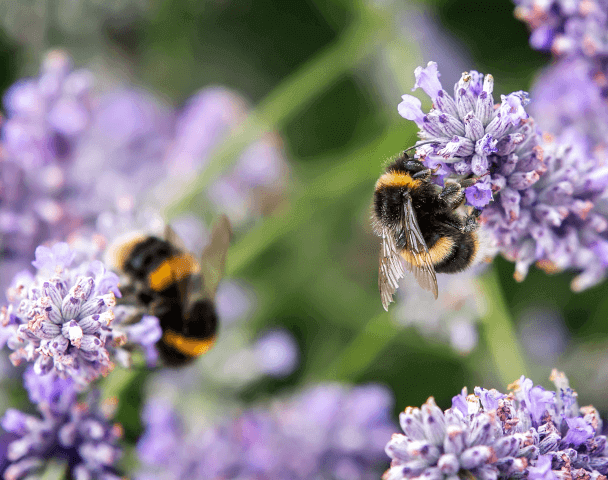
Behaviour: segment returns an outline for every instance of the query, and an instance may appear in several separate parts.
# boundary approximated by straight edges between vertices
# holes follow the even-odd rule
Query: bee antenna
[[[425,145],[434,143],[438,143],[438,142],[434,140],[435,141],[429,141],[417,144],[404,150],[404,153],[408,151],[419,147]]]

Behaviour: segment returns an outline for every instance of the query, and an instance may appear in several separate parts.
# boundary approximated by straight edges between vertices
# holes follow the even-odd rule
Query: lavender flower
[[[512,202],[512,208],[518,204],[515,217],[511,222],[505,221],[505,214],[497,204],[484,211],[483,218],[499,243],[504,255],[516,262],[516,280],[525,278],[530,265],[534,263],[550,273],[567,269],[573,269],[581,272],[571,283],[573,291],[581,291],[602,281],[605,277],[608,264],[606,232],[608,225],[603,197],[608,184],[608,168],[606,164],[606,152],[601,150],[593,151],[587,142],[574,132],[565,132],[556,142],[546,135],[543,145],[547,171],[538,183],[517,198],[513,197],[502,201],[503,209]]]
[[[599,60],[608,56],[608,40],[606,36],[606,30],[608,26],[608,3],[604,0],[513,0],[516,5],[515,16],[519,19],[526,22],[531,30],[530,44],[534,49],[553,52],[556,56],[581,56]]]
[[[528,102],[527,92],[519,91],[501,97],[501,105],[495,109],[492,93],[494,80],[491,75],[483,75],[475,71],[465,72],[454,88],[454,98],[442,88],[436,63],[430,61],[426,68],[418,67],[415,72],[416,82],[414,89],[421,87],[433,102],[433,109],[427,114],[422,113],[420,100],[410,95],[403,95],[398,111],[404,118],[415,121],[420,129],[419,138],[433,143],[417,148],[418,155],[425,159],[429,167],[441,166],[437,173],[440,182],[448,175],[488,175],[466,190],[466,197],[469,204],[480,209],[487,206],[493,198],[493,192],[502,191],[501,197],[510,199],[533,185],[545,169],[542,159],[542,151],[538,146],[538,136],[533,123],[524,109]],[[517,204],[510,205],[507,214],[513,218]]]
[[[260,371],[267,375],[279,378],[288,376],[296,369],[299,363],[299,349],[297,343],[291,334],[286,329],[276,329],[263,333],[256,341],[253,350],[257,365]]]
[[[578,409],[576,392],[571,389],[564,374],[554,370],[552,378],[557,388],[556,392],[547,391],[523,376],[511,386],[513,392],[507,395],[477,387],[474,395],[467,396],[465,388],[461,394],[454,397],[451,408],[443,412],[436,406],[432,396],[420,409],[409,407],[400,415],[400,424],[405,434],[395,434],[385,448],[392,461],[391,468],[383,475],[385,480],[394,480],[408,478],[447,478],[466,477],[487,479],[506,478],[527,478],[531,480],[584,478],[603,479],[608,471],[608,457],[606,453],[606,437],[602,435],[602,424],[598,412],[591,406]]]
[[[105,402],[100,409],[98,392],[91,393],[84,403],[76,403],[76,386],[72,379],[61,379],[52,373],[44,376],[37,375],[30,367],[24,375],[25,384],[32,402],[36,404],[42,418],[26,414],[14,409],[8,409],[2,419],[2,428],[16,437],[8,446],[6,457],[8,463],[3,478],[10,480],[22,479],[42,469],[47,461],[54,459],[67,463],[70,477],[79,480],[97,479],[102,480],[120,480],[114,466],[122,453],[117,443],[122,435],[122,430],[119,424],[112,425],[108,422],[116,405],[115,401]]]
[[[605,143],[608,133],[608,111],[604,102],[601,89],[596,83],[590,80],[590,67],[588,62],[580,58],[573,58],[561,60],[545,69],[534,83],[531,89],[531,96],[534,100],[529,107],[530,114],[537,120],[539,128],[555,136],[559,136],[566,131],[574,130],[594,143]]]
[[[3,266],[6,260],[18,264],[22,269],[33,253],[35,246],[45,240],[62,237],[81,221],[66,206],[65,199],[70,189],[66,177],[65,168],[72,160],[75,147],[89,123],[92,109],[91,76],[89,72],[73,69],[69,58],[64,52],[54,51],[47,55],[37,78],[23,79],[11,87],[4,96],[4,106],[8,116],[2,127],[2,156],[0,163],[0,253]],[[10,277],[3,275],[4,281],[0,286],[3,293]]]
[[[146,429],[137,446],[143,469],[135,479],[177,479],[196,478],[251,479],[262,478],[291,479],[374,479],[379,477],[378,467],[382,468],[382,437],[393,428],[389,418],[392,399],[387,389],[372,385],[350,388],[329,384],[310,388],[291,399],[275,403],[268,409],[259,407],[245,411],[233,419],[224,421],[203,431],[193,430],[191,420],[189,429],[170,404],[157,400],[150,401],[145,408],[143,416]]]
[[[571,269],[581,272],[572,283],[573,290],[580,291],[602,281],[608,264],[607,245],[604,235],[608,225],[603,204],[603,193],[608,185],[608,170],[605,166],[605,151],[592,151],[592,146],[572,129],[563,132],[555,142],[550,136],[541,137],[523,109],[528,97],[523,91],[504,96],[499,107],[493,108],[491,75],[484,77],[476,72],[465,74],[455,86],[455,100],[442,90],[436,65],[431,61],[426,69],[416,69],[416,88],[420,86],[433,99],[434,108],[426,115],[421,112],[419,99],[405,94],[399,107],[400,113],[407,118],[416,121],[421,130],[418,136],[433,143],[418,147],[417,152],[430,167],[438,166],[439,182],[449,175],[487,175],[465,191],[468,203],[478,208],[484,208],[481,218],[484,232],[488,233],[502,254],[516,263],[515,279],[524,280],[530,266],[535,263],[549,272]]]
[[[64,243],[59,243],[50,248],[41,246],[36,249],[36,260],[32,263],[38,270],[36,277],[26,273],[16,277],[14,286],[7,295],[11,303],[1,311],[2,335],[10,349],[14,350],[10,357],[15,366],[24,361],[34,362],[34,371],[41,375],[53,372],[65,378],[72,378],[80,389],[100,375],[105,375],[114,368],[111,355],[125,363],[128,359],[128,353],[121,348],[128,340],[127,334],[132,334],[131,342],[138,341],[148,349],[160,338],[161,332],[156,317],[144,317],[140,323],[121,328],[120,321],[128,316],[119,308],[118,325],[111,325],[115,318],[115,298],[120,295],[117,275],[106,270],[103,264],[97,260],[74,263],[77,254]],[[148,359],[152,362],[153,358],[148,352]]]
[[[247,117],[248,109],[245,101],[234,92],[222,87],[203,88],[193,95],[179,113],[176,123],[174,141],[167,152],[166,159],[170,183],[161,183],[155,191],[155,196],[168,202],[175,199],[167,197],[168,192],[181,191],[184,185],[191,181],[192,175],[201,173],[207,166],[211,156],[243,121]],[[216,210],[227,214],[233,226],[239,227],[248,224],[255,218],[273,211],[282,199],[288,168],[282,149],[281,140],[276,134],[271,133],[246,147],[234,166],[209,187],[206,193],[209,201]]]

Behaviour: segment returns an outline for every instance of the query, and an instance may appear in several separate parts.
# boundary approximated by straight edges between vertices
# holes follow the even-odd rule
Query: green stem
[[[67,462],[59,462],[55,460],[50,460],[46,466],[43,474],[40,480],[62,480],[66,478]]]
[[[387,132],[376,140],[355,151],[343,153],[335,160],[335,165],[304,186],[300,187],[290,198],[290,205],[281,215],[268,218],[247,232],[238,242],[230,248],[226,268],[227,275],[233,275],[249,265],[264,251],[287,234],[304,226],[317,215],[320,205],[330,205],[336,196],[342,196],[364,182],[370,182],[370,202],[374,182],[382,169],[382,158],[378,154],[383,151],[394,153],[406,146],[412,131],[398,127]],[[348,157],[348,162],[342,159]]]
[[[493,267],[489,272],[484,275],[482,281],[489,309],[488,314],[482,319],[483,333],[487,348],[491,354],[501,382],[505,386],[511,383],[522,375],[527,375],[529,370],[526,364],[523,352],[516,335],[513,322],[509,314],[496,271]]]
[[[280,127],[289,120],[307,103],[317,97],[345,73],[357,65],[376,48],[380,40],[379,35],[382,31],[378,26],[371,26],[363,22],[357,22],[350,28],[335,42],[317,54],[279,85],[261,102],[235,133],[216,150],[204,171],[188,185],[178,201],[167,208],[166,217],[171,218],[187,210],[195,198],[223,172],[236,162],[239,154],[245,147],[266,133]]]
[[[123,391],[128,387],[130,383],[134,381],[141,370],[137,370],[133,368],[128,369],[117,367],[113,372],[100,381],[100,387],[104,398],[120,398]]]
[[[325,380],[329,379],[342,380],[355,380],[358,374],[362,373],[371,364],[390,342],[402,329],[391,322],[388,314],[385,312],[371,318],[357,334],[353,340],[340,354],[319,377]]]

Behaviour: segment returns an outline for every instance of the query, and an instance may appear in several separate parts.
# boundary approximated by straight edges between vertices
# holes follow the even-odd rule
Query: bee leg
[[[431,169],[426,168],[426,169],[420,171],[412,175],[412,179],[418,179],[425,180],[429,179],[433,172]]]
[[[474,209],[472,213],[466,216],[464,220],[465,223],[462,229],[462,232],[465,233],[473,232],[479,228],[478,218],[482,210]]]
[[[449,210],[454,210],[460,206],[463,202],[465,198],[464,192],[460,184],[455,182],[448,182],[439,195],[439,198],[446,202],[446,205]]]
[[[471,178],[463,179],[458,182],[460,184],[461,188],[465,189],[477,183],[478,178],[477,177],[473,177]]]

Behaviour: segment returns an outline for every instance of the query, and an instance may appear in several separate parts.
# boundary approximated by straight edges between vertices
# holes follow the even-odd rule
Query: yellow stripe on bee
[[[475,259],[477,256],[479,252],[480,248],[480,241],[477,233],[472,231],[471,235],[473,239],[474,245],[474,250],[471,259]]]
[[[429,249],[429,253],[431,257],[433,264],[437,264],[441,262],[448,257],[451,253],[453,249],[454,245],[454,239],[447,237],[440,237],[438,241]]]
[[[166,260],[155,270],[148,276],[149,287],[155,291],[162,291],[173,283],[182,280],[188,276],[196,273],[200,270],[200,266],[191,255],[187,254],[177,255]]]
[[[412,179],[411,175],[407,173],[401,172],[387,172],[382,175],[378,180],[376,184],[376,190],[382,187],[406,187],[413,188],[420,184],[422,180],[416,180]]]
[[[451,252],[454,246],[454,241],[448,237],[440,237],[440,239],[429,249],[428,254],[433,265],[437,264],[444,260]],[[407,250],[402,250],[401,255],[405,261],[412,265],[419,267],[425,264],[426,253],[418,254],[414,254]]]
[[[215,336],[204,340],[193,338],[188,338],[183,335],[170,330],[166,330],[163,335],[162,339],[164,343],[172,347],[176,350],[185,355],[191,357],[197,357],[206,353],[214,344],[216,340]]]

